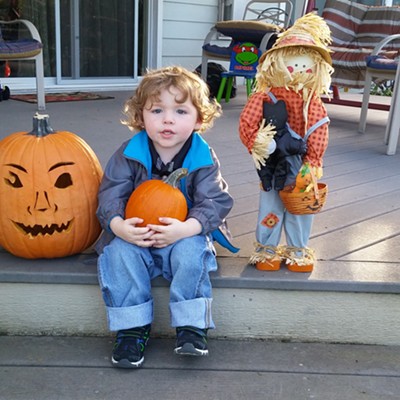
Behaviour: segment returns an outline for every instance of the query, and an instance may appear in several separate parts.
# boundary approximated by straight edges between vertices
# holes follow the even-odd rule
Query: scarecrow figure
[[[250,263],[255,264],[258,270],[278,270],[284,261],[289,270],[297,272],[312,272],[315,262],[314,251],[308,246],[314,214],[295,215],[287,211],[279,195],[279,190],[292,191],[309,191],[322,176],[323,156],[328,144],[328,132],[329,118],[320,96],[329,91],[333,69],[328,45],[331,41],[329,28],[323,19],[313,12],[298,19],[293,26],[280,35],[273,47],[261,56],[257,70],[255,91],[249,99],[240,116],[239,131],[241,140],[252,156],[261,180],[255,250],[250,259]],[[281,141],[282,127],[276,125],[270,115],[271,108],[265,105],[279,103],[284,102],[287,115],[287,123],[284,130],[290,132],[291,138]],[[267,184],[263,177],[272,171],[272,184]],[[286,245],[280,244],[282,231],[285,231]],[[284,166],[277,171],[274,165],[284,162]]]

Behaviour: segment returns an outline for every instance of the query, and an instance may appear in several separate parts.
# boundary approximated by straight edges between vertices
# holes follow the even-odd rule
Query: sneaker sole
[[[144,357],[142,357],[139,361],[135,362],[130,362],[129,360],[125,359],[123,359],[119,361],[116,361],[112,356],[111,361],[114,367],[118,368],[129,369],[136,369],[141,367],[144,361]]]
[[[195,348],[192,343],[185,343],[183,346],[175,348],[174,353],[178,355],[193,356],[208,356],[208,350],[203,350]]]

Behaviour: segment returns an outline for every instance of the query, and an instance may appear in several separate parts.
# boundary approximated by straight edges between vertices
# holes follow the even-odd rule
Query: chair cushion
[[[233,43],[228,47],[224,47],[216,45],[208,44],[202,46],[203,50],[209,55],[217,56],[220,58],[228,60],[230,59],[233,48]]]
[[[42,44],[38,41],[33,39],[27,39],[13,40],[7,41],[0,39],[0,60],[7,60],[24,58],[29,57],[33,57],[40,53],[42,48]]]
[[[223,21],[217,22],[215,26],[217,31],[228,37],[232,37],[235,42],[253,42],[259,45],[264,35],[268,32],[280,32],[281,30],[278,26],[264,22],[260,21],[232,20],[230,21]]]
[[[368,68],[370,68],[380,70],[391,70],[396,71],[399,61],[395,59],[391,59],[387,57],[380,55],[374,55],[370,56],[366,56],[366,63]]]

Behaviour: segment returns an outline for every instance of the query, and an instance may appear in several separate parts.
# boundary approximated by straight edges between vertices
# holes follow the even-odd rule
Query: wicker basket
[[[319,212],[322,208],[326,201],[328,190],[327,184],[318,182],[320,183],[317,184],[318,190],[317,190],[315,185],[313,190],[309,192],[296,193],[288,191],[280,191],[279,194],[282,201],[288,211],[292,214],[300,215],[309,214],[314,214]]]

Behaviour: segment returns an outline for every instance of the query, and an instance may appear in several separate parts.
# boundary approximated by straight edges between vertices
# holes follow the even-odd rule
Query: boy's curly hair
[[[175,101],[179,103],[184,103],[189,97],[197,111],[202,125],[198,132],[203,132],[212,126],[215,118],[219,117],[222,113],[221,107],[215,99],[211,100],[209,90],[207,84],[197,75],[182,67],[176,66],[171,66],[153,70],[149,70],[143,78],[133,96],[126,101],[123,110],[126,117],[121,122],[132,130],[139,131],[144,128],[143,115],[143,110],[147,101],[158,101],[161,91],[168,89],[172,86],[180,90],[183,96]]]

